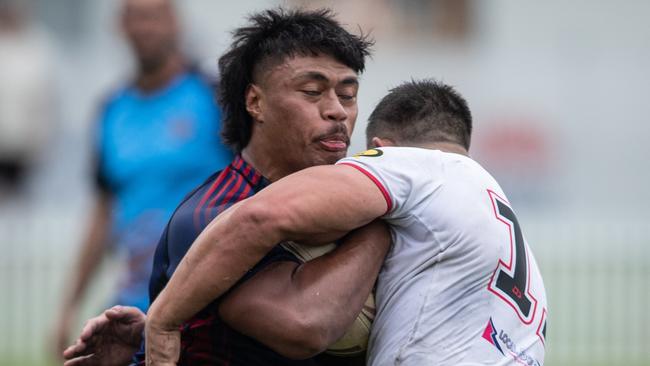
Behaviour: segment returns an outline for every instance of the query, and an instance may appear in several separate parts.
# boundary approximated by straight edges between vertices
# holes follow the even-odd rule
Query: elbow
[[[285,302],[283,306],[275,311],[276,326],[273,332],[275,336],[267,338],[272,342],[267,343],[268,346],[278,353],[290,359],[301,360],[311,358],[325,351],[330,345],[336,341],[336,333],[332,326],[333,324],[330,318],[323,316],[323,313],[306,304],[298,299],[293,299],[295,301]]]
[[[303,311],[299,312],[295,312],[291,319],[288,321],[285,341],[276,351],[286,357],[291,359],[300,360],[313,357],[325,351],[333,341],[330,330],[326,324]]]

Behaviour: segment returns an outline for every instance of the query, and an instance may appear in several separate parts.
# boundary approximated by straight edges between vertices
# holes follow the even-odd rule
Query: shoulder
[[[199,185],[187,194],[181,202],[180,206],[184,206],[184,203],[194,196],[203,192],[209,189],[213,184],[224,176],[231,173],[233,170],[229,169],[229,165],[223,169],[216,172],[211,175]]]
[[[129,91],[131,88],[130,84],[126,83],[112,89],[100,96],[96,105],[95,115],[100,125],[106,123],[106,121],[114,111],[126,106],[129,99]]]
[[[395,172],[416,169],[421,166],[423,160],[432,158],[432,151],[423,149],[404,147],[384,147],[380,148],[373,148],[340,160],[337,164],[344,164],[358,166],[380,171],[393,171]]]
[[[436,161],[439,152],[420,148],[400,147],[384,147],[369,150],[342,160],[337,163],[351,166],[359,170],[371,179],[381,192],[388,203],[388,210],[387,214],[389,218],[401,217],[408,214],[409,210],[415,205],[425,192],[430,193],[442,184],[442,176],[439,172],[439,165]]]
[[[370,161],[380,161],[393,160],[403,158],[410,158],[424,156],[429,156],[435,151],[421,148],[389,146],[391,147],[381,147],[369,149],[355,154],[350,157],[342,159],[343,160],[348,159]]]
[[[103,109],[110,108],[118,106],[126,100],[127,100],[129,96],[129,92],[133,86],[131,81],[127,81],[117,85],[111,88],[100,97],[98,105]]]

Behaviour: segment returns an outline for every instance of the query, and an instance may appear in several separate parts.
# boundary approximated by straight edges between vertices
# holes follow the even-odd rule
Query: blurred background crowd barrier
[[[247,1],[177,0],[185,24],[184,48],[206,71],[216,73],[216,59],[230,42],[229,30],[243,23],[247,13],[274,6],[331,6],[350,30],[364,29],[376,38],[375,53],[362,77],[359,101],[360,113],[350,152],[363,150],[365,120],[380,97],[391,87],[411,78],[435,77],[455,86],[467,99],[474,114],[475,132],[470,153],[500,180],[515,209],[544,276],[550,306],[547,340],[547,365],[650,365],[650,210],[649,124],[650,70],[650,1],[547,1],[467,0]],[[48,365],[52,362],[50,329],[62,300],[62,292],[87,224],[92,186],[91,127],[100,99],[132,73],[133,67],[117,26],[117,0],[0,0],[0,263],[0,366]],[[84,305],[85,317],[101,311],[110,299],[116,273],[122,270],[118,260],[107,260]]]

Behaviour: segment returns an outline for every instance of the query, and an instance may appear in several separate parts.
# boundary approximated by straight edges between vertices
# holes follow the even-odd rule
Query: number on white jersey
[[[506,225],[509,231],[510,249],[510,257],[507,263],[500,259],[498,265],[493,274],[488,286],[489,290],[497,295],[512,307],[517,313],[521,321],[525,324],[530,324],[533,320],[536,311],[537,301],[530,292],[530,276],[528,256],[524,239],[515,214],[506,201],[490,190],[488,190],[496,219]]]

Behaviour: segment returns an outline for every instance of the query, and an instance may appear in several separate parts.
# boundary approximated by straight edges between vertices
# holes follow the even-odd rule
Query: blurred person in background
[[[29,172],[33,167],[47,141],[51,131],[51,121],[54,93],[52,74],[53,55],[49,40],[26,16],[26,8],[17,1],[0,0],[0,204],[4,195],[12,195],[20,191]]]
[[[224,167],[232,158],[232,152],[219,141],[221,113],[215,101],[213,89],[200,74],[190,67],[179,49],[179,23],[173,4],[168,0],[125,0],[122,5],[121,26],[137,60],[137,74],[125,86],[113,93],[103,105],[95,131],[96,177],[97,193],[87,235],[81,247],[74,272],[67,286],[63,305],[57,320],[55,331],[57,356],[69,340],[70,332],[76,321],[82,297],[108,248],[116,248],[126,254],[127,268],[113,302],[136,307],[146,312],[149,303],[148,286],[154,252],[163,230],[173,211],[185,195],[214,172]]]

